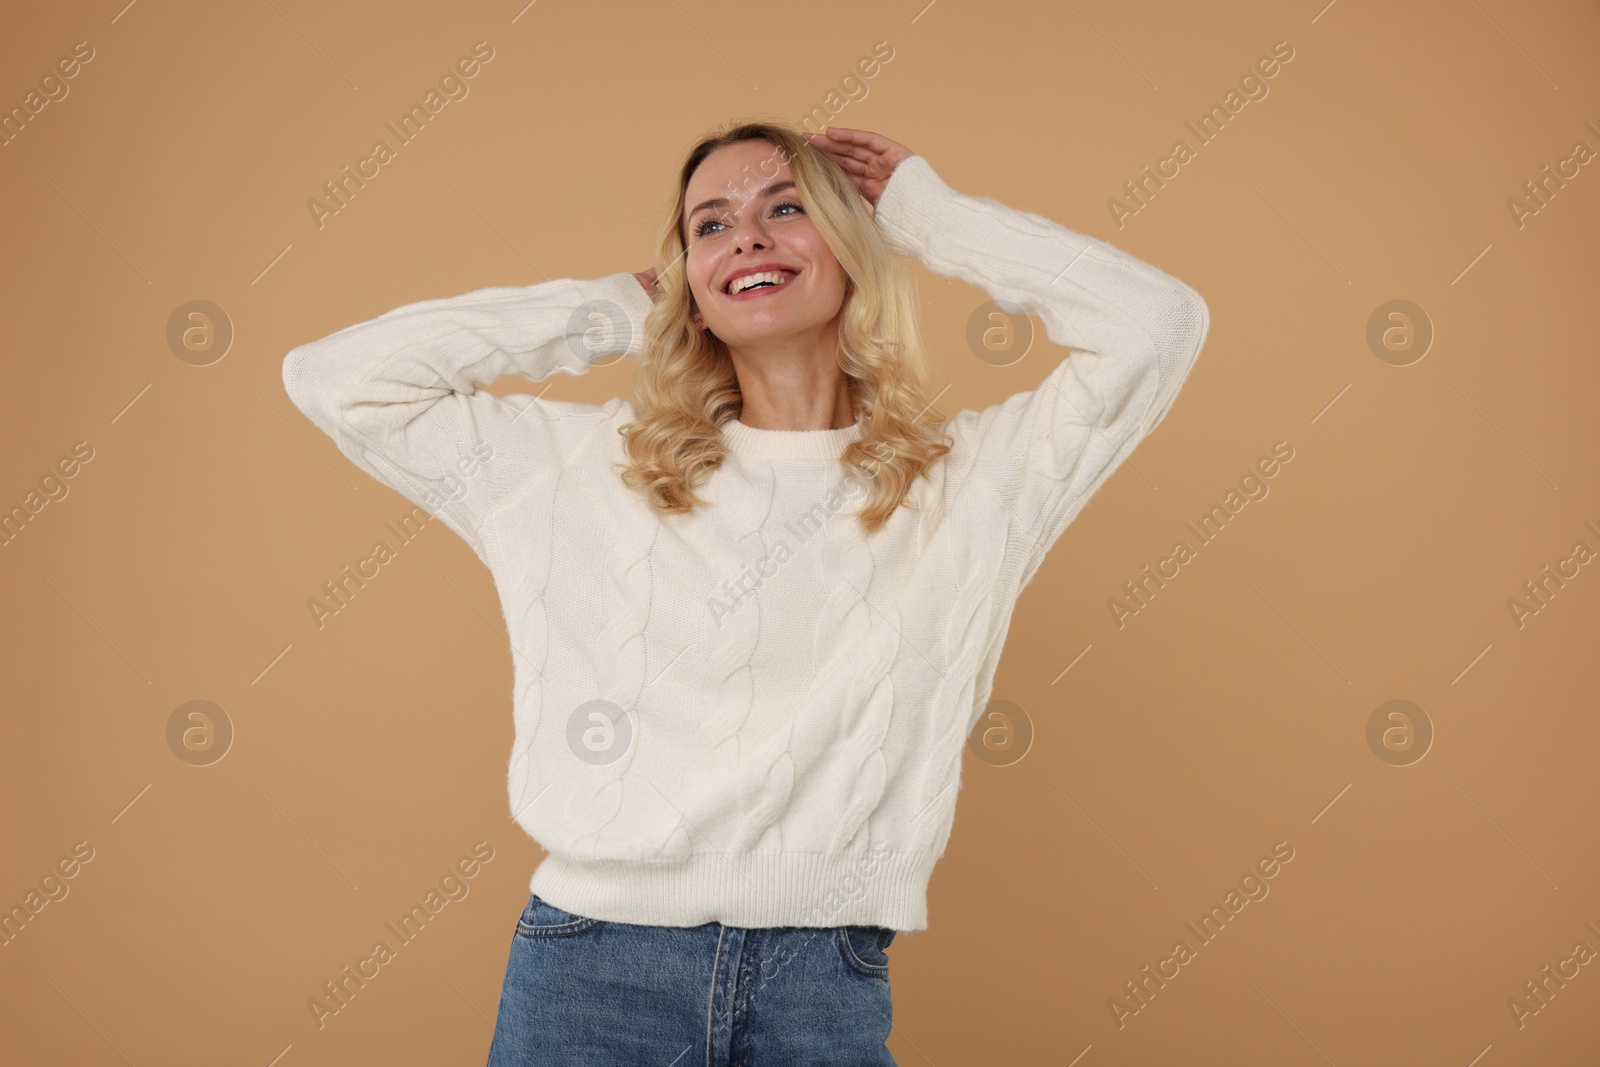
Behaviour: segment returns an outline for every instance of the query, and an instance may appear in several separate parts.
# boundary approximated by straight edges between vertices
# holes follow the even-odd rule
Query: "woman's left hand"
[[[915,154],[909,149],[881,135],[861,130],[829,126],[824,134],[813,134],[807,131],[806,135],[813,145],[832,154],[864,198],[875,207],[894,169],[904,160]]]

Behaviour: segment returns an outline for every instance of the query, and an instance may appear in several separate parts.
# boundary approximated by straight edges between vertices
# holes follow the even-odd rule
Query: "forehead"
[[[792,178],[783,150],[765,141],[740,141],[715,150],[701,163],[689,180],[685,195],[685,210],[692,210],[694,206],[708,199],[725,197],[737,202],[754,196],[768,183]]]

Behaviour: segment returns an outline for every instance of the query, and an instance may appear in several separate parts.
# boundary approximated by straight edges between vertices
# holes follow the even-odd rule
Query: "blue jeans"
[[[602,921],[561,910],[534,894],[519,918],[510,951],[488,1063],[490,1067],[796,1067],[823,1065],[895,1066],[885,1043],[891,1030],[891,996],[886,951],[896,931],[874,926],[740,928],[713,922],[686,928]]]

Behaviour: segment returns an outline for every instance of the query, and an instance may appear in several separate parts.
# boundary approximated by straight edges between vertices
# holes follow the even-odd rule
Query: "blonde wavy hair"
[[[684,217],[687,185],[699,166],[715,149],[746,140],[767,141],[788,165],[800,202],[847,275],[838,331],[838,359],[857,421],[867,420],[862,437],[841,450],[840,465],[869,488],[858,517],[867,534],[881,527],[906,498],[918,477],[951,449],[940,429],[946,418],[931,405],[915,278],[889,246],[874,222],[870,206],[835,160],[809,142],[798,127],[775,121],[735,122],[708,134],[691,149],[680,170],[674,204],[661,225],[655,257],[657,292],[645,322],[644,346],[633,380],[637,418],[620,428],[631,464],[618,464],[624,484],[643,493],[658,514],[685,513],[708,502],[694,495],[727,454],[719,425],[742,411],[742,395],[728,349],[720,340],[694,326],[692,297],[684,262]],[[750,180],[763,184],[777,173],[773,171]]]

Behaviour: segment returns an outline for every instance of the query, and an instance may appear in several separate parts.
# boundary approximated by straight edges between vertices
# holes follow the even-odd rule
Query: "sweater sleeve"
[[[651,298],[631,271],[591,280],[557,279],[530,286],[484,288],[453,297],[413,303],[290,350],[281,369],[287,396],[355,465],[445,522],[484,558],[481,521],[530,483],[558,473],[626,405],[618,398],[600,406],[517,394],[500,397],[477,387],[517,373],[537,382],[559,373],[579,375],[613,357],[640,355]]]
[[[960,410],[946,427],[953,444],[944,461],[944,507],[951,511],[974,507],[998,508],[1009,519],[1006,552],[1025,585],[1047,551],[1090,497],[1169,410],[1208,333],[1209,311],[1196,290],[1105,242],[1072,231],[1044,217],[951,190],[920,155],[900,162],[879,199],[874,219],[894,251],[919,259],[929,270],[979,286],[1007,312],[1037,315],[1051,341],[1073,350],[1046,375],[1041,385],[981,410]]]

